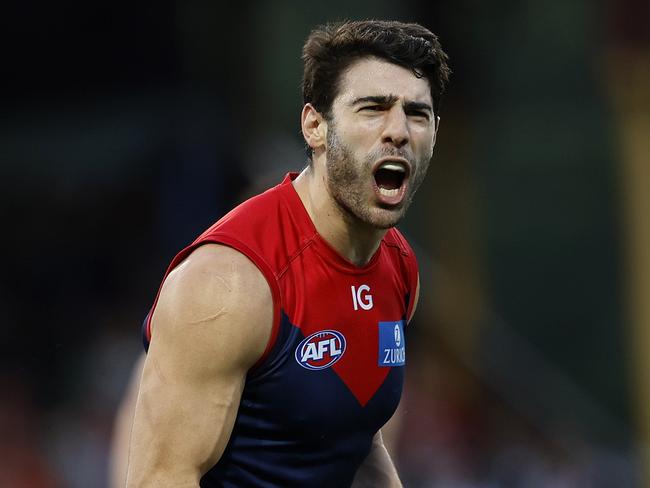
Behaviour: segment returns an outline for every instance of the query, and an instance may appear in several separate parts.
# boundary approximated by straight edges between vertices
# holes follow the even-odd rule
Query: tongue
[[[378,187],[384,189],[391,190],[396,189],[400,187],[403,181],[403,174],[399,172],[383,169],[379,169],[375,174],[375,180]]]

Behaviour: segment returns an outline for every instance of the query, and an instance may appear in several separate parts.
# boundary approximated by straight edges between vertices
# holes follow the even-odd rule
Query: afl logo
[[[400,347],[401,345],[401,333],[400,329],[399,324],[396,324],[394,328],[394,338],[396,347]]]
[[[312,334],[299,343],[295,351],[295,357],[297,362],[303,367],[310,370],[321,370],[329,367],[341,359],[345,351],[346,343],[344,336],[339,332],[332,330],[324,330]]]

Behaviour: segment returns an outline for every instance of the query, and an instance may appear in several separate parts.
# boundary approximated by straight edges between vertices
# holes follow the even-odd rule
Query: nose
[[[389,109],[386,114],[386,119],[382,135],[382,143],[391,144],[398,148],[401,148],[409,142],[409,130],[407,117],[403,107],[396,105]]]

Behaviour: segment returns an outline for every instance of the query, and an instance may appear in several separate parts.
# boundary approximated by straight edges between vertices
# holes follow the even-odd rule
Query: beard
[[[330,121],[327,136],[327,157],[326,161],[328,190],[341,212],[346,221],[357,224],[362,223],[374,228],[386,230],[395,226],[403,218],[426,174],[432,153],[430,152],[417,162],[406,150],[398,148],[382,148],[369,153],[360,161],[355,158],[351,149],[341,141],[332,120]],[[410,161],[412,172],[409,177],[407,192],[403,199],[397,206],[384,206],[377,202],[373,186],[373,166],[377,160],[388,156],[402,157]]]

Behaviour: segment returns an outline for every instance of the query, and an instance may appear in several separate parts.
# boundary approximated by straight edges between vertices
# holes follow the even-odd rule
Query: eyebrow
[[[349,106],[354,106],[361,103],[369,103],[367,102],[376,103],[382,105],[393,105],[399,98],[395,95],[387,95],[383,96],[371,96],[359,97],[351,101]],[[425,110],[433,113],[432,106],[424,102],[406,101],[403,106],[407,110]]]

